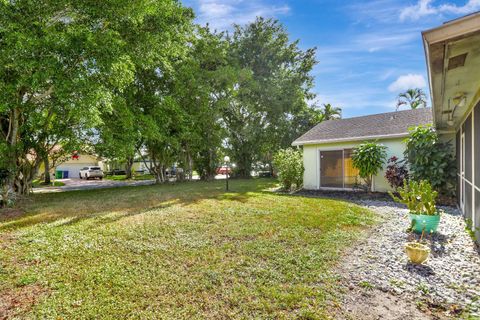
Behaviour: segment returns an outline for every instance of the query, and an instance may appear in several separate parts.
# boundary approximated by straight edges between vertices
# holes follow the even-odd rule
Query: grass
[[[372,290],[374,287],[374,285],[367,281],[361,281],[360,283],[359,281],[359,286],[368,290]]]
[[[53,181],[49,184],[45,184],[42,180],[38,180],[38,179],[32,181],[32,186],[33,188],[44,187],[57,187],[66,185],[62,182],[58,181]]]
[[[130,187],[34,195],[19,207],[25,213],[0,218],[0,302],[0,316],[25,318],[104,319],[247,319],[325,319],[339,290],[334,269],[342,251],[374,220],[373,214],[365,208],[343,201],[275,194],[263,191],[275,184],[270,179],[231,180],[231,192],[225,193],[223,181],[183,183],[172,185]]]
[[[154,176],[150,174],[145,174],[143,175],[134,175],[132,179],[130,180],[137,180],[135,181],[146,180],[150,180],[154,179]],[[113,175],[109,176],[105,176],[104,178],[110,180],[120,181],[127,180],[126,177],[126,175]]]

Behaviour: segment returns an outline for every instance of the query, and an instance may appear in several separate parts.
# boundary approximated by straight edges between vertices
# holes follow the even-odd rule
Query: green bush
[[[410,177],[417,181],[424,180],[429,181],[434,189],[448,195],[453,195],[455,190],[456,170],[455,158],[451,144],[439,141],[438,134],[432,126],[419,126],[410,130],[410,135],[405,141],[406,145],[406,149],[404,154],[410,168]]]
[[[434,215],[438,214],[436,208],[436,199],[438,195],[438,192],[434,191],[431,184],[427,181],[423,180],[419,182],[412,180],[408,181],[404,180],[404,186],[397,189],[398,194],[399,193],[400,197],[395,196],[392,192],[389,192],[393,199],[397,202],[405,204],[409,210],[413,213],[429,215]]]
[[[279,181],[285,190],[290,190],[294,187],[297,189],[301,187],[303,183],[303,176],[304,170],[302,154],[301,150],[296,150],[291,148],[287,148],[278,151],[273,160],[274,166],[276,169]]]
[[[372,188],[372,177],[378,173],[383,167],[386,161],[387,154],[386,153],[386,147],[376,142],[365,142],[355,149],[352,158],[353,166],[359,170],[360,177],[364,179],[370,191]]]

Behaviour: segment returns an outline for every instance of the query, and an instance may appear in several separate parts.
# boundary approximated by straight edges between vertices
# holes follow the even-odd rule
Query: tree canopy
[[[332,107],[328,115],[306,102],[314,99],[311,70],[316,63],[314,49],[301,50],[297,41],[290,40],[286,30],[277,20],[260,18],[246,25],[235,25],[233,33],[217,33],[193,23],[193,11],[173,0],[161,1],[137,0],[102,1],[42,0],[37,1],[19,0],[15,1],[0,1],[0,153],[0,169],[7,173],[2,183],[19,194],[27,193],[42,161],[50,169],[52,153],[61,150],[62,154],[88,150],[104,158],[123,162],[130,173],[133,159],[142,159],[159,182],[166,181],[165,170],[174,165],[181,166],[191,175],[195,169],[203,179],[212,179],[223,155],[230,154],[237,175],[247,177],[258,162],[272,167],[273,155],[324,118],[333,118],[339,111]]]

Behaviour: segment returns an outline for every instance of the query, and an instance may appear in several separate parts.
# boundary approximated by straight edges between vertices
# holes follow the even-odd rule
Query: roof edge
[[[333,139],[312,140],[304,141],[295,141],[290,145],[295,146],[308,145],[319,144],[323,144],[341,142],[348,142],[377,139],[384,139],[399,138],[406,137],[410,134],[407,132],[408,133],[403,133],[383,135],[364,136],[358,137],[341,138]]]
[[[448,22],[442,25],[428,30],[422,31],[422,36],[429,45],[440,42],[455,38],[480,30],[480,11],[473,13]]]

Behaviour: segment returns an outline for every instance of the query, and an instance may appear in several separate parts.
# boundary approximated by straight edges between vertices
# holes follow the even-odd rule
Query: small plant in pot
[[[427,181],[423,180],[419,182],[411,180],[409,181],[404,181],[404,186],[397,189],[399,197],[390,192],[390,194],[395,201],[405,204],[410,211],[411,229],[417,233],[421,233],[424,231],[428,233],[436,232],[440,221],[440,214],[436,207],[436,200],[438,193],[432,189],[431,184]]]
[[[405,245],[405,250],[408,257],[411,262],[415,264],[421,264],[427,260],[429,256],[430,252],[430,248],[426,245],[422,243],[422,241],[424,234],[425,230],[424,230],[420,239],[417,243],[417,241],[407,242]]]

